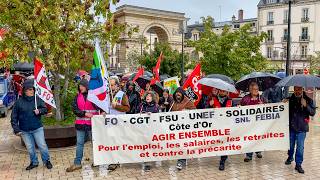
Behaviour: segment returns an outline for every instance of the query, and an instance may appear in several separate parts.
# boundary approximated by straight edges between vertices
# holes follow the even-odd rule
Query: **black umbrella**
[[[171,76],[167,74],[164,74],[160,75],[160,81],[164,81],[166,79],[171,78]]]
[[[153,76],[153,74],[152,73],[148,71],[144,71],[143,77],[144,76],[145,77],[152,78]],[[129,80],[133,80],[135,77],[137,73],[138,72],[133,73],[129,78]]]
[[[215,78],[220,79],[224,81],[229,83],[230,84],[234,84],[235,82],[229,77],[225,75],[219,74],[211,74],[205,77],[208,78]]]
[[[34,67],[34,64],[32,63],[22,62],[18,62],[20,63],[17,63],[13,65],[14,69],[14,70],[19,71],[33,71]]]
[[[146,89],[146,84],[149,83],[150,83],[151,78],[144,75],[145,76],[140,76],[136,81],[136,83],[141,87],[139,88]]]
[[[312,75],[311,75],[297,74],[299,75],[294,75],[286,77],[280,81],[275,85],[280,86],[285,86],[283,87],[295,86],[309,88],[313,88],[320,87],[320,78],[316,76]]]
[[[281,78],[275,75],[270,73],[260,72],[254,72],[252,73],[244,76],[237,82],[236,83],[236,88],[243,91],[248,91],[248,86],[249,88],[250,83],[255,82],[258,84],[259,88],[260,91],[264,91],[269,88],[273,87],[275,84],[281,80]]]

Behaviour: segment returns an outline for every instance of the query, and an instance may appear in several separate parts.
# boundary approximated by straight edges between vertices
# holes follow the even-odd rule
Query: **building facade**
[[[239,29],[241,27],[247,24],[250,24],[252,28],[250,32],[254,35],[257,35],[258,31],[258,25],[257,18],[244,19],[244,12],[241,8],[238,12],[238,18],[237,18],[233,15],[230,21],[217,22],[213,20],[213,25],[212,29],[216,34],[220,34],[224,31],[222,30],[226,27],[229,27],[231,31],[235,31]],[[203,23],[196,22],[195,24],[188,25],[187,28],[186,39],[189,40],[196,41],[200,39],[201,32],[205,31],[204,30],[204,26]],[[189,54],[191,59],[195,60],[199,60],[202,56],[201,52],[197,52],[191,47],[187,47],[185,52]]]
[[[175,12],[128,5],[124,5],[117,8],[114,14],[115,18],[119,23],[123,24],[127,24],[132,27],[138,27],[138,32],[133,33],[130,38],[125,32],[120,38],[119,43],[114,46],[113,48],[110,46],[107,47],[109,55],[109,62],[111,70],[116,70],[120,72],[128,72],[136,69],[139,65],[135,62],[128,62],[130,61],[128,57],[133,52],[140,54],[144,52],[150,52],[153,50],[155,43],[160,42],[168,42],[172,48],[181,51],[182,37],[182,32],[181,30],[186,19],[184,13]]]
[[[303,73],[304,69],[308,69],[310,66],[310,56],[315,54],[315,52],[320,51],[320,0],[294,0],[292,4],[291,13],[291,40],[290,74],[299,74]],[[259,33],[266,32],[268,36],[261,46],[261,51],[266,58],[271,61],[269,68],[271,70],[285,69],[285,61],[287,57],[287,41],[289,40],[288,33],[288,3],[284,0],[261,0],[258,5],[258,29]]]

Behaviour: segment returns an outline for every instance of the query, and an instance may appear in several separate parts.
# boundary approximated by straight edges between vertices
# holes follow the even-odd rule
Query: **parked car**
[[[8,113],[8,110],[12,108],[17,98],[16,92],[14,89],[13,81],[11,76],[8,77],[4,76],[0,76],[0,114],[2,117],[6,117]]]

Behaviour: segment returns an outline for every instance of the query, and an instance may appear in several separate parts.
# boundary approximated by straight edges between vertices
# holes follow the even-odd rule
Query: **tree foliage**
[[[6,59],[1,61],[1,67],[9,67],[16,61],[31,61],[28,55],[33,54],[41,58],[47,69],[51,71],[53,75],[53,83],[55,86],[55,97],[57,108],[56,118],[60,120],[63,119],[63,108],[61,99],[65,99],[68,94],[68,88],[69,80],[72,79],[78,69],[86,67],[88,70],[93,58],[92,53],[94,50],[94,41],[96,38],[100,39],[102,46],[107,42],[114,44],[119,40],[120,35],[124,32],[131,33],[133,29],[129,29],[127,25],[118,23],[110,9],[110,4],[115,4],[120,0],[88,0],[2,0],[0,3],[0,25],[7,30],[4,39],[0,44],[0,52],[4,51],[7,57]],[[99,18],[106,22],[102,23],[98,23]],[[62,80],[60,75],[62,75],[66,78]]]
[[[316,55],[315,56],[311,56],[310,63],[310,72],[311,74],[320,75],[320,52],[316,52]]]
[[[158,57],[159,57],[161,52],[163,53],[163,60],[161,63],[160,70],[160,74],[167,74],[171,76],[179,76],[181,75],[182,55],[180,52],[171,48],[170,44],[166,43],[157,43],[154,49],[151,54],[144,52],[143,56],[140,56],[139,60],[139,64],[145,67],[145,69],[152,72],[152,68],[156,65]],[[186,54],[184,54],[184,66],[185,70],[194,67],[194,64],[190,64],[189,56]]]
[[[252,35],[250,32],[251,28],[250,24],[244,25],[240,29],[236,31],[232,31],[229,27],[225,26],[221,35],[216,34],[212,29],[213,25],[211,16],[207,18],[203,18],[204,26],[204,31],[200,35],[200,39],[197,41],[189,41],[188,44],[189,45],[196,48],[196,51],[203,53],[203,57],[201,58],[202,70],[208,74],[214,73],[227,75],[235,79],[239,79],[243,75],[247,74],[253,71],[257,71],[261,70],[265,67],[266,63],[266,59],[262,55],[260,51],[260,45],[266,36],[266,34],[264,33],[260,35]]]

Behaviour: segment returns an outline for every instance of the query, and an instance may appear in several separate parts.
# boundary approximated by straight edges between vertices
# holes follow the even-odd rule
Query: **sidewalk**
[[[141,164],[129,164],[125,165],[113,172],[109,173],[106,171],[107,166],[103,166],[91,168],[92,161],[90,144],[86,144],[86,152],[85,157],[90,157],[90,161],[84,161],[82,170],[71,173],[66,173],[65,169],[72,164],[75,153],[74,149],[70,149],[59,151],[54,150],[50,152],[52,162],[54,167],[52,170],[48,170],[40,164],[38,168],[27,172],[25,168],[29,163],[29,157],[26,152],[15,149],[12,145],[19,143],[19,138],[13,135],[11,130],[9,118],[2,118],[0,128],[0,180],[7,180],[13,179],[17,180],[21,179],[32,180],[37,179],[54,180],[61,179],[65,180],[88,179],[110,179],[114,180],[119,179],[167,179],[176,180],[180,179],[184,180],[191,179],[203,180],[216,179],[240,179],[291,179],[320,179],[320,165],[320,125],[316,123],[311,124],[310,132],[308,134],[305,146],[305,160],[303,164],[306,174],[298,174],[294,169],[294,163],[289,166],[283,165],[287,157],[286,152],[277,151],[271,152],[264,152],[262,160],[254,158],[252,162],[246,163],[243,162],[244,155],[238,155],[230,156],[226,164],[226,170],[222,172],[218,170],[219,157],[196,159],[188,161],[188,168],[178,173],[175,169],[175,161],[165,161],[161,163],[156,163],[153,167],[150,172],[144,172],[141,168]]]

